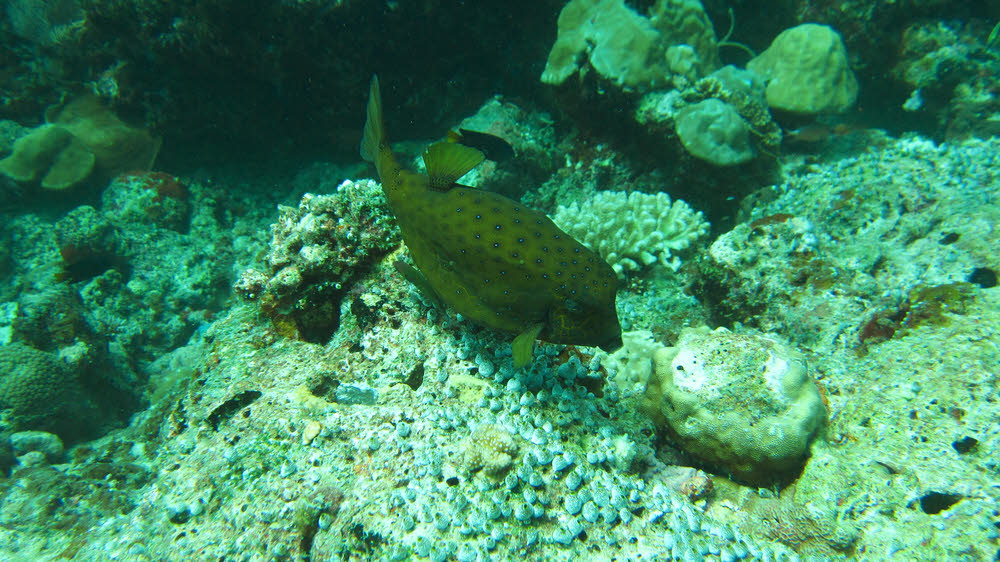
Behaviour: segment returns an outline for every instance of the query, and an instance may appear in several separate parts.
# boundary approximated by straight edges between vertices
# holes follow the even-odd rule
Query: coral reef
[[[0,16],[0,117],[0,158],[22,163],[24,182],[0,175],[0,556],[13,560],[643,560],[992,560],[997,558],[1000,328],[997,240],[1000,145],[997,141],[998,0],[792,0],[780,3],[604,0],[417,3],[316,0],[260,4],[150,0],[10,0]],[[502,136],[515,150],[460,180],[556,216],[562,213],[620,266],[614,316],[626,330],[622,349],[611,354],[583,345],[538,344],[532,364],[516,368],[508,341],[453,310],[433,306],[395,267],[407,258],[371,170],[357,159],[364,84],[376,69],[397,104],[384,106],[402,161],[417,163],[427,141],[454,127]],[[120,120],[168,138],[158,172],[67,155],[66,178],[92,171],[72,192],[37,189],[65,149],[82,145],[91,121],[54,111],[35,139],[43,107],[91,91]],[[767,88],[788,86],[780,72],[761,76],[739,67],[786,29],[805,23],[831,41],[780,56],[791,61],[824,46],[797,96],[814,102],[804,110],[770,105]],[[557,85],[537,81],[554,41],[558,67],[569,72]],[[433,211],[421,224],[431,245],[446,225]],[[834,114],[849,97],[851,71],[860,85],[850,111]],[[815,85],[845,94],[818,104]],[[824,83],[832,59],[845,72]]]
[[[252,268],[244,272],[235,288],[244,298],[258,301],[264,313],[308,340],[315,341],[329,338],[339,325],[339,301],[353,280],[376,260],[399,244],[399,231],[393,220],[378,183],[372,181],[345,182],[339,185],[334,195],[305,194],[297,208],[281,207],[278,222],[272,225],[272,243],[266,259],[269,271],[265,273]]]

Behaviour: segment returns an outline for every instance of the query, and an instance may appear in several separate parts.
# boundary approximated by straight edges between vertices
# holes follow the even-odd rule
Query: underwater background
[[[3,0],[0,23],[0,560],[251,561],[402,560],[1000,560],[1000,44],[1000,0],[484,0],[473,2],[338,0]],[[376,169],[358,152],[367,120],[385,124],[384,149],[438,193],[457,193],[427,147],[442,139],[486,158],[457,182],[499,204],[441,209],[423,190],[386,198]],[[621,326],[621,346],[536,342],[528,366],[515,368],[518,335],[551,337],[566,311],[614,338]],[[562,257],[563,245],[598,260],[613,290],[590,315],[590,267]],[[511,246],[537,262],[526,276],[507,275]],[[379,120],[368,105],[373,74],[382,86]],[[540,319],[515,328],[487,319],[491,314]],[[550,276],[565,280],[545,305],[527,296],[548,291]],[[518,229],[522,217],[554,222]],[[474,301],[482,318],[455,310]],[[468,299],[440,298],[457,286]],[[419,227],[400,228],[405,211]]]

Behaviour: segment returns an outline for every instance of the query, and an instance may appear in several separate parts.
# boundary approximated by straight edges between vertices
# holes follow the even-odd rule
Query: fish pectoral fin
[[[513,358],[513,365],[516,370],[526,366],[531,362],[534,342],[544,326],[543,322],[530,326],[522,332],[516,336],[511,345]]]
[[[393,265],[398,272],[404,276],[410,283],[414,285],[425,298],[432,303],[435,308],[444,309],[444,303],[435,291],[432,285],[420,271],[410,264],[400,261],[396,261]]]
[[[446,191],[461,177],[481,163],[485,157],[481,151],[464,145],[445,141],[440,141],[429,146],[422,155],[429,178],[429,188],[441,191]]]

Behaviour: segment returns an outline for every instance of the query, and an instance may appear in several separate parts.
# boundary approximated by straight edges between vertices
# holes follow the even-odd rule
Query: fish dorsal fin
[[[439,191],[447,191],[461,177],[481,163],[485,158],[482,152],[476,149],[459,144],[443,141],[430,145],[422,155],[428,175],[430,188]]]

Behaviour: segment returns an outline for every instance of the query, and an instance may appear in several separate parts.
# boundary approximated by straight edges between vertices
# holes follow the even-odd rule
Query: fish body
[[[430,146],[423,156],[429,174],[420,174],[401,168],[385,139],[378,80],[373,77],[361,153],[365,159],[375,163],[382,186],[418,272],[424,277],[419,285],[433,289],[435,299],[445,303],[466,318],[487,327],[521,334],[515,341],[515,364],[524,362],[524,344],[530,360],[530,345],[536,338],[553,343],[588,345],[613,350],[621,347],[621,330],[615,307],[618,280],[612,268],[601,257],[558,228],[546,215],[498,194],[454,184],[456,180],[484,160],[481,151],[460,144],[441,142]],[[518,339],[523,347],[519,354]]]

